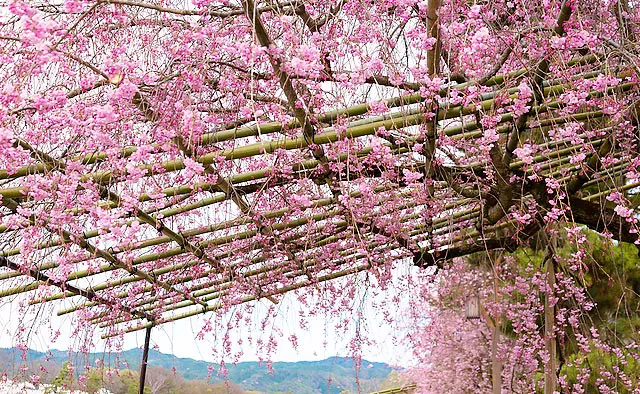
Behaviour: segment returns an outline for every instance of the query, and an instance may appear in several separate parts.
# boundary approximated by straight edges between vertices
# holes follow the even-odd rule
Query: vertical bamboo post
[[[144,394],[144,391],[146,374],[148,358],[150,339],[151,332],[152,326],[148,326],[146,330],[145,340],[143,352],[143,356],[140,371],[139,391],[137,392],[140,394]]]
[[[438,124],[438,104],[436,99],[432,99],[431,104],[424,104],[431,106],[424,109],[428,112],[431,109],[435,109],[435,115],[432,120],[426,122],[426,126],[427,130],[423,147],[422,152],[425,157],[425,190],[429,197],[433,197],[435,193],[434,185],[429,183],[434,177],[435,172],[434,161],[436,149],[436,136]],[[433,48],[427,51],[427,58],[428,74],[432,78],[438,75],[440,71],[440,50],[441,46],[439,20],[439,14],[440,0],[428,0],[427,19],[426,23],[429,36],[435,40]],[[433,222],[430,216],[427,220],[430,246],[434,244],[433,235]]]
[[[427,61],[428,71],[430,76],[437,75],[440,71],[440,65],[441,45],[440,34],[439,17],[438,13],[440,5],[440,0],[429,0],[427,8],[427,28],[429,36],[436,39],[436,41],[432,50],[427,51]]]

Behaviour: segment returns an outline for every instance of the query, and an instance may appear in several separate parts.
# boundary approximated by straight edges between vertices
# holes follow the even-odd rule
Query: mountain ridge
[[[213,383],[228,380],[239,385],[245,390],[272,393],[289,391],[304,394],[337,394],[343,391],[360,392],[374,389],[388,376],[392,369],[388,364],[361,360],[361,368],[356,371],[354,358],[336,356],[316,361],[298,361],[294,362],[280,361],[272,362],[269,369],[265,362],[245,361],[235,363],[225,363],[226,373],[220,374],[220,364],[190,358],[180,357],[150,349],[148,361],[149,365],[174,370],[188,380],[208,380]],[[60,367],[64,361],[71,361],[76,368],[76,374],[83,373],[89,367],[102,365],[114,368],[138,370],[143,353],[141,348],[133,348],[116,353],[85,353],[71,352],[53,349],[47,352],[42,352],[30,349],[26,351],[27,365],[46,365],[51,369],[54,365]],[[7,372],[8,368],[17,368],[24,363],[21,357],[22,351],[16,348],[0,348],[0,373]]]

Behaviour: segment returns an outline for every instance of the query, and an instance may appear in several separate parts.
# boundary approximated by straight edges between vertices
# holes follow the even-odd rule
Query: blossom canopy
[[[80,310],[82,318],[106,328],[105,337],[265,298],[275,303],[282,294],[366,271],[389,279],[394,262],[408,259],[420,267],[439,267],[448,259],[494,249],[513,251],[551,224],[573,222],[624,242],[637,243],[634,190],[640,185],[638,149],[639,79],[635,33],[640,11],[626,2],[588,1],[338,0],[273,1],[65,0],[61,3],[11,0],[0,15],[0,242],[0,297],[27,293],[32,304],[74,297],[74,305],[59,311],[60,315]]]

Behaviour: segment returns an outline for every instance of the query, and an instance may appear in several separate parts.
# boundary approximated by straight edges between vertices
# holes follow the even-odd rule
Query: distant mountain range
[[[149,356],[149,365],[174,370],[189,380],[209,380],[213,383],[227,379],[239,385],[245,390],[255,391],[263,393],[276,393],[287,392],[305,394],[338,394],[345,390],[353,393],[374,391],[393,369],[386,364],[362,360],[361,367],[356,374],[355,361],[350,358],[334,357],[319,361],[281,362],[273,362],[270,368],[257,362],[243,362],[226,365],[228,377],[218,375],[220,368],[218,364],[187,358],[181,358],[150,349]],[[27,365],[36,372],[42,367],[50,372],[49,376],[54,376],[65,361],[71,361],[76,369],[76,373],[83,373],[86,366],[96,367],[98,360],[105,365],[122,369],[139,370],[142,354],[142,349],[130,349],[117,354],[90,353],[90,354],[52,350],[46,353],[31,350],[27,350]],[[5,372],[10,376],[16,373],[23,363],[21,351],[15,348],[0,349],[0,375]],[[213,376],[209,377],[209,367],[213,367]]]

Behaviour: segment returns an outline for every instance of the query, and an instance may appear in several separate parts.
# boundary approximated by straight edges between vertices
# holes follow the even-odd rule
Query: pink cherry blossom
[[[639,361],[636,338],[616,339],[605,327],[588,287],[604,284],[614,290],[627,284],[614,272],[593,272],[594,239],[601,241],[606,259],[638,243],[637,194],[640,187],[638,37],[639,8],[628,1],[546,1],[324,0],[60,1],[10,0],[0,18],[0,300],[22,317],[37,310],[37,319],[21,318],[12,334],[25,356],[36,328],[59,342],[65,336],[47,305],[59,306],[78,349],[87,352],[103,345],[95,338],[104,334],[109,349],[119,350],[131,332],[192,318],[193,338],[211,345],[210,356],[228,362],[245,356],[248,348],[268,364],[280,346],[304,347],[304,330],[313,331],[319,320],[341,338],[358,366],[367,347],[376,347],[376,330],[366,323],[374,313],[394,328],[416,362],[407,373],[421,392],[538,392],[542,376],[557,377],[552,389],[559,393],[632,390],[638,381],[620,364],[606,368],[589,360],[597,350],[607,359]],[[463,306],[476,296],[482,303],[481,319],[466,319]],[[491,387],[494,373],[501,373],[502,387]],[[503,363],[500,372],[491,371],[493,359]],[[550,339],[557,339],[558,353],[549,350]],[[289,304],[299,309],[282,320]],[[216,373],[228,373],[224,363]]]

